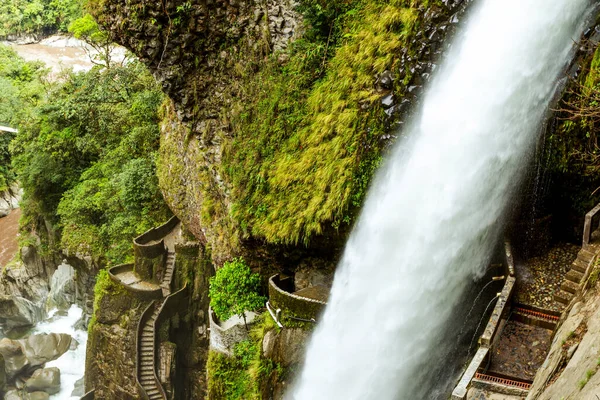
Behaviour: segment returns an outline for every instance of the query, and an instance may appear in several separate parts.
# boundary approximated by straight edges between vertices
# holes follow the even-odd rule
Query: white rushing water
[[[54,311],[49,313],[49,317],[46,321],[38,323],[33,333],[65,333],[70,335],[78,344],[76,348],[68,351],[56,360],[46,363],[45,368],[51,367],[55,367],[59,368],[61,375],[61,383],[60,392],[54,395],[50,396],[50,400],[74,400],[80,398],[72,395],[76,381],[84,377],[87,337],[87,331],[74,328],[82,317],[83,313],[82,309],[75,305],[72,305],[65,316],[56,316]]]
[[[305,367],[289,397],[298,400],[380,400],[395,399],[410,400],[447,398],[448,394],[437,393],[435,386],[443,384],[426,377],[429,367],[445,364],[447,360],[434,356],[455,345],[460,321],[450,321],[464,290],[482,273],[499,236],[504,213],[530,157],[538,132],[574,43],[580,36],[591,0],[482,0],[475,2],[470,16],[425,96],[422,107],[409,128],[411,141],[394,150],[373,184],[360,218],[350,238],[335,277],[329,303],[309,345]]]

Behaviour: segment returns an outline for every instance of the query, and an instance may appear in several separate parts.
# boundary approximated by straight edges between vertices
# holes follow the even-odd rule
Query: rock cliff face
[[[375,2],[358,13],[357,21],[363,24],[364,40],[355,39],[358,43],[371,41],[369,32],[374,29],[373,50],[363,43],[367,64],[349,67],[356,68],[354,85],[363,85],[365,90],[349,107],[356,116],[356,124],[348,132],[347,150],[338,156],[311,147],[310,143],[297,147],[291,154],[287,148],[295,134],[309,142],[311,133],[300,131],[308,117],[291,122],[283,108],[288,98],[282,98],[278,117],[289,121],[273,121],[273,132],[265,134],[277,139],[277,125],[290,123],[285,136],[271,144],[261,142],[242,121],[249,114],[254,122],[263,120],[259,90],[272,90],[267,86],[270,71],[292,81],[306,77],[285,76],[300,56],[309,57],[298,48],[308,42],[302,36],[307,26],[291,0],[198,2],[170,1],[160,3],[140,0],[125,3],[107,0],[99,3],[94,11],[101,24],[108,28],[115,40],[131,50],[150,68],[171,99],[164,108],[159,169],[160,186],[171,209],[203,244],[210,245],[212,258],[218,264],[240,253],[252,259],[261,258],[278,268],[285,267],[286,252],[323,250],[334,255],[341,247],[380,154],[395,137],[393,131],[435,66],[442,49],[442,41],[458,20],[460,7],[467,1],[435,1],[426,6],[418,6],[406,1],[396,1],[388,7]],[[280,163],[306,158],[308,163],[321,162],[322,156],[343,160],[349,166],[345,174],[342,163],[333,167],[342,169],[323,180],[317,175],[316,164],[296,176],[307,174],[305,182],[294,181],[279,187],[277,174],[295,171],[299,166],[282,167],[281,171],[261,172],[254,179],[265,179],[262,187],[245,181],[255,175],[254,168],[268,169]],[[327,58],[337,56],[334,49],[327,49],[327,41],[314,51],[325,52],[315,66],[317,75],[310,77],[302,93],[290,92],[287,96],[300,96],[293,101],[304,106],[311,88],[320,78],[337,80],[336,62],[327,65]],[[368,118],[376,118],[381,129],[372,137],[366,138]],[[258,151],[252,164],[240,161],[242,147]],[[389,26],[378,26],[376,18],[368,15],[389,12]],[[254,204],[248,199],[265,189],[265,204]],[[334,125],[330,136],[322,139],[329,144],[337,131]],[[338,124],[344,124],[345,118],[335,116]],[[339,104],[327,111],[335,113]],[[377,54],[372,61],[367,54]],[[361,68],[368,72],[361,77]],[[243,174],[242,182],[235,176]]]
[[[544,363],[537,374],[527,399],[551,400],[555,399],[574,400],[590,400],[597,399],[598,388],[600,384],[600,374],[596,374],[600,366],[600,349],[598,345],[600,338],[600,294],[597,280],[598,270],[592,276],[586,284],[587,288],[579,297],[574,300],[564,314],[561,324],[554,335],[550,351]]]

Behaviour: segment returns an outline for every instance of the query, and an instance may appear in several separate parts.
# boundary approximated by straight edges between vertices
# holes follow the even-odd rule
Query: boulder
[[[25,400],[25,399],[18,390],[9,390],[4,396],[4,400]]]
[[[45,392],[40,391],[29,393],[18,390],[9,390],[4,396],[4,400],[49,400],[49,394]]]
[[[76,280],[74,268],[63,260],[63,263],[59,265],[57,269],[53,274],[50,283],[50,292],[49,292],[46,304],[46,309],[49,310],[56,308],[60,310],[68,310],[71,305],[76,302]]]
[[[50,394],[57,394],[60,390],[60,370],[56,367],[49,367],[51,368],[37,369],[30,378],[26,381],[25,386],[26,391],[30,393],[33,392],[37,392],[41,391]]]
[[[1,295],[0,298],[0,324],[9,329],[19,327],[28,326],[32,326],[43,318],[43,312],[40,307],[29,300],[18,296]]]
[[[71,394],[71,397],[80,397],[84,395],[85,393],[84,383],[84,379],[82,376],[82,378],[76,381],[74,385],[74,389]]]
[[[6,338],[0,340],[0,353],[4,360],[7,380],[14,380],[19,374],[27,372],[48,362],[56,359],[69,350],[71,342],[71,337],[66,334],[60,334],[52,333],[50,334],[40,334],[32,335],[25,339],[17,340],[13,340]]]
[[[40,334],[32,335],[25,339],[18,340],[22,348],[25,355],[32,366],[39,366],[56,359],[69,350],[72,339],[70,335],[62,333],[52,333],[48,334]]]
[[[0,342],[0,353],[4,361],[6,377],[9,381],[14,379],[18,374],[29,366],[29,363],[23,352],[21,347],[18,342],[12,340],[4,337]]]
[[[28,400],[48,400],[50,396],[48,393],[41,391],[37,391],[28,394]]]

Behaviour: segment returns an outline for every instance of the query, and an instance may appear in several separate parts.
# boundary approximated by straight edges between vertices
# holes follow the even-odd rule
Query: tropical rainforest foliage
[[[3,0],[0,4],[0,37],[5,37],[14,34],[48,34],[58,32],[66,32],[68,27],[73,20],[81,16],[83,1],[79,0]]]
[[[155,159],[159,143],[159,135],[157,111],[164,98],[152,77],[140,63],[131,63],[123,67],[101,68],[97,67],[86,73],[65,72],[56,83],[44,81],[44,72],[39,65],[22,61],[9,49],[1,47],[0,56],[10,61],[0,63],[0,83],[3,95],[0,101],[0,118],[20,129],[10,146],[12,156],[7,150],[10,135],[3,135],[0,144],[0,183],[18,179],[25,192],[23,204],[24,216],[22,223],[28,231],[35,231],[39,224],[48,222],[55,226],[62,235],[62,249],[91,255],[98,260],[121,261],[129,255],[131,238],[167,217],[167,212],[158,188],[155,170]],[[9,164],[11,156],[13,169]]]
[[[43,79],[45,71],[41,63],[26,62],[17,56],[15,52],[8,47],[0,45],[0,125],[9,126],[17,126],[19,121],[26,119],[34,107],[38,106],[44,95]],[[14,181],[16,177],[10,165],[11,161],[9,150],[9,143],[14,138],[14,134],[6,132],[0,132],[0,191],[4,190]]]

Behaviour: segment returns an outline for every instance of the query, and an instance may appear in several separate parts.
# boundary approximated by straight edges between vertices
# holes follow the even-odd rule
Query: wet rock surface
[[[492,349],[491,356],[490,372],[525,380],[533,380],[537,371],[542,364],[550,347],[550,343],[552,335],[552,331],[547,329],[529,325],[515,321],[509,320],[506,325],[498,342]]]
[[[54,367],[39,369],[35,371],[25,384],[25,388],[27,392],[45,392],[49,394],[57,394],[60,390],[60,372],[58,368]]]
[[[60,310],[68,310],[71,305],[75,303],[76,299],[76,286],[75,269],[64,260],[59,266],[52,276],[50,283],[50,290],[46,305],[47,311],[56,308]]]
[[[71,342],[71,336],[64,334],[56,334],[40,334],[32,335],[25,339],[17,340],[13,340],[6,338],[0,340],[0,353],[4,358],[6,374],[9,380],[13,380],[22,374],[26,374],[50,361],[55,360],[69,350]]]
[[[547,310],[557,311],[561,311],[565,308],[561,303],[555,302],[553,298],[554,293],[559,291],[565,275],[569,271],[572,262],[576,259],[580,247],[569,243],[559,243],[550,249],[545,255],[531,258],[526,261],[516,263],[516,270],[518,278],[517,289],[514,300],[518,303],[524,304]]]

